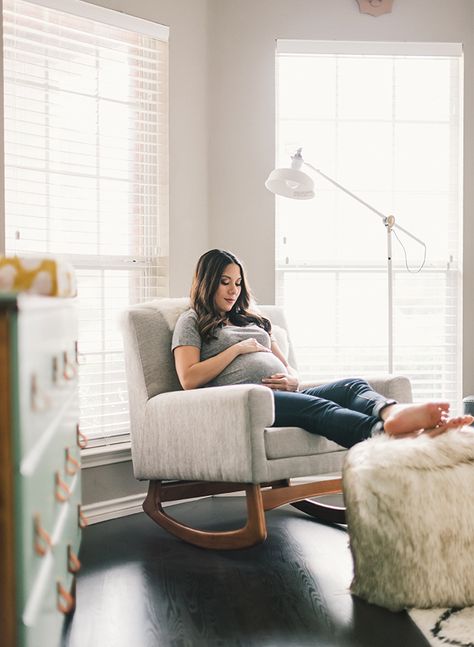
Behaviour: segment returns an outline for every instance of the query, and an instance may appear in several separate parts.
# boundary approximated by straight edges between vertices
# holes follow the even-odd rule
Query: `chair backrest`
[[[142,428],[145,406],[148,399],[162,393],[181,389],[175,369],[171,348],[172,335],[177,319],[189,306],[189,298],[162,298],[129,307],[124,313],[121,320],[125,355],[125,364],[129,397],[130,415],[132,431]],[[277,341],[284,352],[286,351],[290,365],[296,367],[293,349],[283,311],[280,307],[271,305],[258,305],[258,311],[271,320]]]

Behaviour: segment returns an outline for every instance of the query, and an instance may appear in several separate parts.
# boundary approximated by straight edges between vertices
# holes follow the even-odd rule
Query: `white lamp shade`
[[[311,177],[302,171],[290,168],[277,168],[272,171],[265,183],[266,188],[273,193],[282,196],[295,199],[310,199],[314,198],[314,183]]]

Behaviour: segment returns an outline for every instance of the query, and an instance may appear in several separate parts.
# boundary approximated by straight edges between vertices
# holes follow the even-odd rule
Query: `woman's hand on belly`
[[[277,373],[267,378],[262,378],[262,384],[274,390],[291,391],[297,391],[299,383],[297,378],[295,376],[284,373]]]
[[[235,344],[235,348],[238,350],[238,354],[245,354],[259,352],[272,352],[271,349],[266,347],[261,344],[254,338],[249,338],[241,341]]]

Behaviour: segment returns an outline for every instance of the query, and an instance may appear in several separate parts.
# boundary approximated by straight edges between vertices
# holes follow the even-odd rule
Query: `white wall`
[[[467,0],[394,0],[392,13],[375,18],[359,12],[357,0],[212,0],[210,6],[210,130],[209,166],[211,182],[209,195],[210,215],[210,245],[230,249],[241,257],[248,269],[253,289],[259,301],[273,303],[274,296],[274,200],[263,184],[274,163],[275,120],[274,115],[274,53],[276,38],[332,40],[435,41],[460,42],[464,43],[465,63],[465,174],[464,229],[465,251],[464,281],[465,285],[464,393],[474,393],[474,337],[471,333],[472,305],[474,290],[474,266],[470,249],[474,231],[472,176],[474,143],[473,119],[474,107],[472,83],[474,51],[473,1]]]

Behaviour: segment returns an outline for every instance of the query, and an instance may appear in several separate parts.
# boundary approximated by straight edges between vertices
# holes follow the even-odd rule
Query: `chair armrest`
[[[394,399],[401,403],[410,403],[413,401],[412,390],[410,379],[406,376],[398,375],[388,375],[382,376],[367,377],[366,379],[374,390],[387,398]]]
[[[253,461],[264,451],[263,430],[274,422],[274,399],[270,388],[251,384],[207,388],[163,393],[153,397],[146,403],[145,422],[141,438],[132,438],[132,454],[135,477],[142,479],[189,479],[219,481],[253,482]]]
[[[374,390],[387,398],[394,399],[400,402],[407,403],[412,402],[412,392],[410,379],[406,376],[390,375],[381,376],[365,377],[365,378]],[[300,390],[317,386],[325,383],[325,381],[314,381],[312,382],[304,382],[300,384]]]

